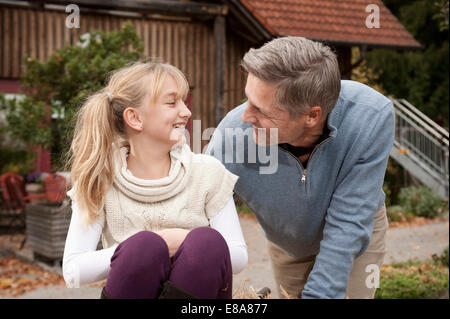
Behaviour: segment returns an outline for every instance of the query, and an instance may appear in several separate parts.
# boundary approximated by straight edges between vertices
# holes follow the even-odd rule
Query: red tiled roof
[[[241,2],[266,28],[270,32],[274,35],[287,36],[302,36],[314,40],[327,41],[333,43],[364,44],[375,46],[384,46],[408,48],[417,48],[421,46],[380,0],[250,0],[241,0]],[[366,28],[366,19],[372,12],[366,12],[366,7],[370,4],[377,4],[380,9],[380,28]]]

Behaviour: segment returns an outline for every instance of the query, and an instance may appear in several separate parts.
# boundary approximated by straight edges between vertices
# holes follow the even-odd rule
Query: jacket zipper
[[[306,190],[306,180],[308,167],[313,155],[318,148],[324,143],[330,139],[332,137],[328,137],[316,146],[311,153],[309,158],[308,161],[306,168],[303,168],[303,164],[301,162],[295,155],[288,151],[280,147],[281,149],[289,154],[296,159],[298,163],[299,163],[302,170],[301,183],[304,184],[305,184],[305,192]]]

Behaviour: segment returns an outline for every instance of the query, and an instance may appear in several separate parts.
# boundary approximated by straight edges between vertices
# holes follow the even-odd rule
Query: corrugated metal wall
[[[70,29],[65,27],[65,20],[69,13],[58,11],[18,8],[0,6],[0,78],[19,79],[24,58],[28,56],[42,61],[48,58],[55,50],[68,44],[75,45],[80,35],[95,29],[106,31],[118,30],[127,21],[131,21],[136,28],[138,34],[144,42],[144,54],[148,57],[162,57],[164,61],[168,62],[178,67],[185,73],[192,88],[192,107],[193,119],[202,120],[202,132],[205,128],[214,126],[214,51],[213,23],[195,21],[189,22],[132,18],[90,13],[80,13],[80,29]],[[250,46],[248,42],[227,32],[225,90],[224,104],[227,111],[240,104],[244,97],[245,76],[240,69],[239,64],[241,59]]]

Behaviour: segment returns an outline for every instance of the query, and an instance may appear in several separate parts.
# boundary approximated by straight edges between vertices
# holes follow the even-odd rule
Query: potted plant
[[[36,203],[45,202],[45,198],[33,198],[33,195],[40,194],[44,193],[44,187],[43,180],[47,174],[48,173],[34,172],[27,175],[26,178],[25,190],[27,194],[32,196],[31,197],[30,202]]]

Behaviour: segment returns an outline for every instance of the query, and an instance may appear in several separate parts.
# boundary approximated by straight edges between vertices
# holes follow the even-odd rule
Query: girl
[[[181,71],[168,64],[139,62],[114,72],[105,88],[91,96],[78,113],[68,164],[71,168],[73,187],[67,194],[72,200],[72,216],[66,242],[63,260],[63,274],[68,288],[107,279],[101,298],[232,298],[232,274],[240,272],[247,264],[247,248],[241,230],[232,195],[238,177],[230,172],[215,158],[204,154],[193,154],[185,142],[184,131],[191,113],[183,102],[188,92],[188,83]],[[101,235],[103,249],[96,250]]]

